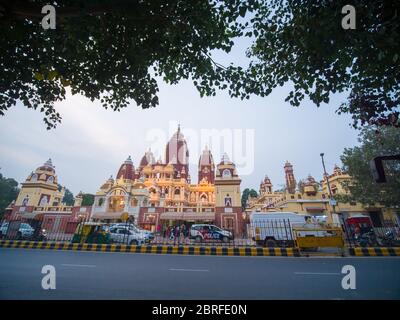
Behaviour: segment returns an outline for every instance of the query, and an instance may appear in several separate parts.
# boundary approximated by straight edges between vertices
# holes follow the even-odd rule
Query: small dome
[[[287,160],[284,167],[293,167],[293,165],[288,161]]]
[[[343,174],[343,172],[339,166],[337,165],[335,165],[333,172],[335,175],[339,175]]]
[[[228,153],[224,153],[221,160],[220,165],[225,165],[229,164],[229,165],[233,164],[230,160],[227,154]]]
[[[130,156],[129,156],[121,166],[117,174],[116,180],[122,179],[127,180],[133,180],[134,178],[134,168],[132,160]]]
[[[155,163],[155,159],[153,154],[151,150],[152,149],[149,149],[142,158],[139,166],[142,168],[148,165],[153,165]]]
[[[49,158],[44,164],[37,169],[37,170],[53,172],[54,174],[55,170],[55,167],[53,166],[51,158]]]
[[[214,161],[211,153],[207,146],[206,146],[202,153],[202,154],[199,159],[199,166],[208,165],[214,165]]]

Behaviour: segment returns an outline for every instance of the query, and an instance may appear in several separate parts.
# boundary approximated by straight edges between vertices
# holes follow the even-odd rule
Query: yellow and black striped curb
[[[125,245],[111,244],[65,243],[21,241],[9,240],[0,240],[0,247],[9,248],[47,249],[54,250],[67,250],[86,251],[109,252],[147,253],[160,254],[202,255],[238,256],[299,256],[299,252],[294,248],[270,248],[248,247],[231,247],[185,246],[155,245]]]
[[[349,254],[352,256],[400,256],[400,247],[367,247],[363,248],[360,247],[356,248],[349,248]]]

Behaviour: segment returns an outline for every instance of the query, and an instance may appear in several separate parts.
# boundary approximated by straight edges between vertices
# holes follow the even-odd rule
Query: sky
[[[75,194],[79,192],[95,193],[106,179],[111,175],[115,176],[122,162],[130,155],[136,167],[150,146],[156,157],[164,159],[165,145],[179,123],[187,141],[190,154],[190,171],[192,182],[197,183],[197,164],[200,153],[206,144],[211,149],[215,162],[219,162],[224,151],[236,163],[238,172],[242,179],[241,189],[250,188],[258,189],[261,180],[268,174],[276,190],[282,188],[285,181],[283,166],[287,160],[293,163],[296,180],[305,179],[310,173],[318,180],[322,179],[322,167],[320,153],[324,151],[327,170],[331,172],[335,164],[341,165],[340,156],[344,149],[356,145],[358,132],[350,126],[351,120],[348,115],[338,115],[334,112],[346,98],[346,94],[332,95],[329,103],[317,107],[310,101],[304,101],[298,109],[284,101],[290,89],[290,84],[277,88],[267,97],[252,97],[248,100],[230,98],[226,92],[218,92],[216,96],[202,98],[189,80],[173,86],[160,82],[159,107],[141,110],[135,103],[119,112],[102,109],[100,102],[93,102],[82,96],[68,94],[66,100],[55,104],[63,119],[56,129],[47,130],[40,112],[25,108],[19,102],[0,118],[0,172],[5,176],[23,182],[29,174],[49,158],[53,160],[60,185],[64,185]],[[242,64],[246,62],[243,53],[248,43],[239,40],[229,58],[217,52],[213,57],[224,64],[229,61]]]

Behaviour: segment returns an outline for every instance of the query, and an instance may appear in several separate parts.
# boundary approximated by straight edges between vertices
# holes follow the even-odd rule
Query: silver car
[[[142,234],[130,229],[118,227],[112,227],[109,229],[111,241],[115,243],[121,243],[133,245],[141,245],[149,241],[148,240],[143,234]]]

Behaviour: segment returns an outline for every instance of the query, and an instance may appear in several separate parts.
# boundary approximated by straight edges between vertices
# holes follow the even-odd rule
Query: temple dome
[[[121,179],[121,178],[125,180],[134,180],[135,172],[135,171],[131,157],[129,156],[122,165],[121,165],[116,177],[117,180]]]
[[[49,158],[43,165],[37,168],[37,170],[43,171],[47,171],[55,173],[55,167],[53,166],[51,158]]]
[[[209,165],[213,166],[214,164],[213,156],[212,156],[211,152],[208,148],[207,146],[206,146],[201,155],[199,159],[199,167],[205,165]]]
[[[151,150],[152,149],[149,149],[142,158],[139,166],[142,168],[148,165],[153,165],[155,162],[155,158]]]
[[[179,126],[177,131],[171,138],[167,144],[166,149],[166,163],[172,162],[173,165],[187,165],[188,161],[189,153],[186,141],[183,134],[181,132]],[[181,168],[178,169],[181,170]]]

